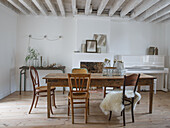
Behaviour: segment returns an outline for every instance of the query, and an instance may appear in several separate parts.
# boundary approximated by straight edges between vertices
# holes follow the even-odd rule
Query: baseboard
[[[1,91],[0,95],[0,99],[2,99],[7,96],[11,94],[12,93],[8,90],[6,91]]]

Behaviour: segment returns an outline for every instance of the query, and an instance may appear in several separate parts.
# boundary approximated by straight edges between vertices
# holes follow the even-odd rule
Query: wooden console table
[[[22,84],[22,75],[24,75],[24,91],[26,91],[26,70],[29,70],[29,66],[23,66],[19,68],[20,70],[20,94],[21,96]],[[38,70],[61,70],[64,74],[65,72],[65,66],[61,66],[59,67],[34,67]],[[63,89],[63,93],[64,95],[65,88],[64,86]]]
[[[103,76],[102,73],[92,73],[91,76],[91,82],[90,86],[97,87],[118,87],[122,86],[124,81],[124,77],[122,76]],[[47,100],[47,117],[50,118],[50,88],[51,86],[62,87],[68,87],[68,78],[67,74],[55,73],[51,73],[47,75],[42,79],[45,79],[47,83],[47,95],[48,93]],[[153,95],[153,88],[154,80],[157,77],[143,74],[141,74],[138,84],[138,86],[148,86],[150,87],[149,96],[149,113],[152,113]]]

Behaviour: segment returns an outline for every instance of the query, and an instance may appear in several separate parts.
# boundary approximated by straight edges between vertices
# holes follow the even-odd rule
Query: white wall
[[[164,29],[162,25],[158,24],[151,24],[132,22],[124,22],[120,23],[116,22],[111,22],[110,33],[110,51],[121,55],[146,55],[147,53],[148,48],[151,46],[158,47],[159,53],[159,55],[165,55],[164,50],[165,47],[164,46],[165,42],[164,37]]]
[[[76,50],[82,51],[81,50],[81,44],[83,43],[85,44],[87,39],[88,40],[93,39],[93,35],[96,34],[103,34],[107,35],[107,50],[109,51],[110,35],[110,21],[109,19],[93,18],[77,18],[76,23],[77,24],[76,29],[76,42],[77,42],[76,46]]]
[[[15,91],[16,91],[16,67],[15,63],[16,51],[16,41],[17,23],[17,15],[13,13],[6,8],[0,5],[0,46],[1,44],[0,49],[0,99],[6,96]]]
[[[166,65],[169,69],[170,71],[170,34],[169,36],[170,32],[170,23],[166,23],[168,24],[165,24],[165,29],[166,35],[165,33],[166,46],[165,44],[166,48],[166,52],[167,50],[166,56],[167,54],[167,60]],[[169,75],[169,90],[170,88],[170,73]]]
[[[93,34],[106,34],[107,36],[107,51],[116,55],[118,54],[122,55],[146,55],[147,51],[147,49],[151,46],[158,47],[160,56],[161,55],[165,55],[165,50],[164,52],[165,46],[165,33],[164,26],[161,24],[151,24],[132,22],[118,22],[110,21],[109,19],[91,18],[78,18],[77,21],[77,45],[76,50],[81,50],[81,45],[83,42],[84,44],[86,39],[93,39]]]
[[[20,16],[18,19],[18,35],[16,60],[17,64],[17,68],[18,70],[20,66],[23,66],[25,62],[25,58],[27,54],[27,50],[29,42],[28,34],[29,35],[31,34],[33,38],[41,38],[45,35],[47,35],[50,39],[54,39],[60,35],[62,36],[62,38],[56,41],[40,40],[35,40],[31,39],[30,42],[30,46],[38,50],[40,54],[46,62],[60,64],[66,66],[66,72],[68,72],[71,70],[72,60],[72,54],[74,50],[75,44],[75,22],[73,18],[66,18],[46,17],[42,17],[24,16]],[[29,73],[27,73],[27,90],[30,90],[32,87],[29,77]],[[49,71],[40,71],[40,79],[48,73]],[[17,80],[19,83],[19,69],[17,72]],[[43,84],[44,82],[45,81],[41,80]],[[57,72],[55,71],[50,71],[52,72]],[[18,86],[19,88],[19,84],[18,82]]]
[[[131,22],[114,22],[109,19],[93,18],[87,18],[89,17],[84,18],[80,17],[70,18],[41,17],[25,16],[19,16],[18,21],[18,37],[17,44],[16,65],[17,69],[24,64],[24,59],[27,54],[28,40],[28,35],[32,35],[34,37],[40,38],[46,35],[50,38],[54,38],[62,34],[63,38],[54,42],[50,42],[46,40],[36,41],[38,40],[31,40],[30,46],[38,50],[43,57],[51,63],[55,63],[64,65],[67,67],[66,72],[70,72],[72,65],[72,61],[74,61],[72,58],[73,51],[81,50],[81,44],[84,43],[86,39],[93,39],[93,34],[107,34],[107,51],[115,55],[119,54],[124,55],[146,55],[147,48],[151,46],[156,46],[159,50],[159,55],[166,55],[165,46],[165,29],[164,25],[160,24],[150,24]],[[27,72],[27,90],[31,90],[31,85],[29,75]],[[44,76],[47,72],[40,71],[40,76]],[[19,81],[19,70],[17,70],[17,81]],[[18,85],[19,88],[19,82]]]

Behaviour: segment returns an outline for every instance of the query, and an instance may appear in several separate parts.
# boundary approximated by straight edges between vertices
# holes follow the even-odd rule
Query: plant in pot
[[[28,47],[28,54],[25,59],[27,67],[28,66],[35,66],[35,67],[39,66],[39,61],[38,63],[39,59],[38,61],[39,52],[37,50],[30,47]]]

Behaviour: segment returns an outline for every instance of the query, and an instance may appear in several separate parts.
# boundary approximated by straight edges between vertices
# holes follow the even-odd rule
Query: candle
[[[41,65],[40,65],[42,68],[42,56],[40,56],[40,61]]]

